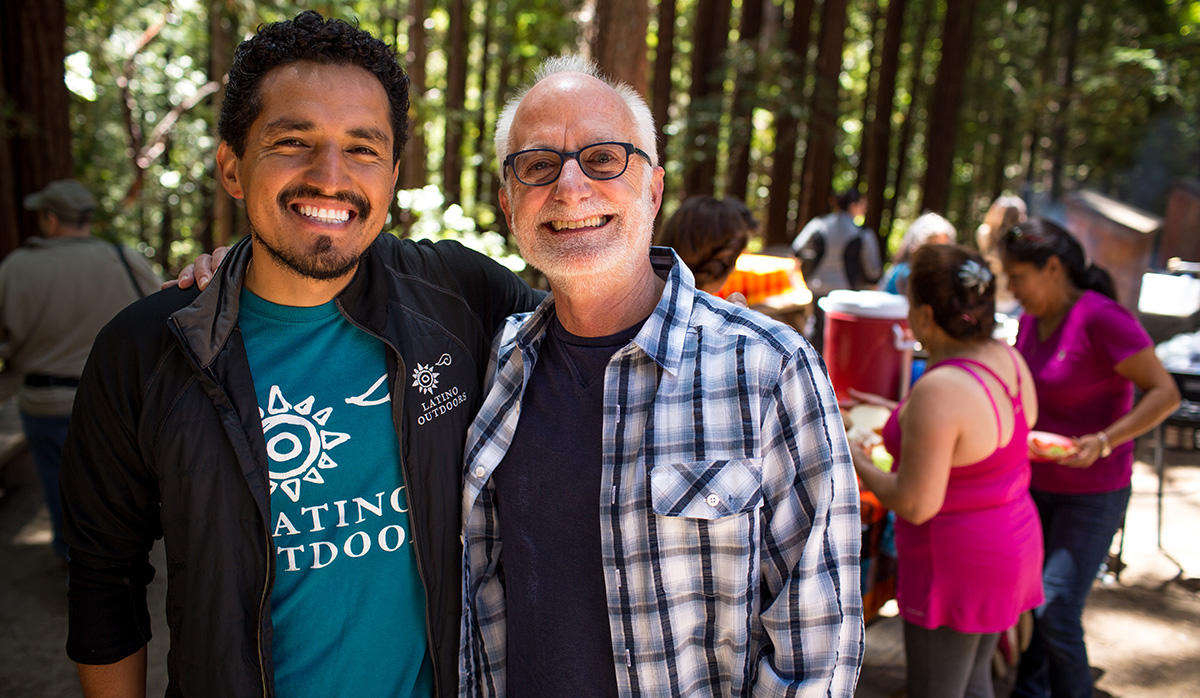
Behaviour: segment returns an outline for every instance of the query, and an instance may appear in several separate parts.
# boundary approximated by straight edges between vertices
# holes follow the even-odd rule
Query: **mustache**
[[[310,185],[298,185],[281,191],[277,197],[277,202],[281,208],[287,209],[291,201],[298,198],[321,199],[329,199],[350,205],[361,218],[369,218],[371,211],[371,204],[365,197],[349,191],[340,191],[330,194]]]

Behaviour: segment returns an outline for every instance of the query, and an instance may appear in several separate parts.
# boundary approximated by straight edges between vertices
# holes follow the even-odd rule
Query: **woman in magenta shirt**
[[[1016,345],[1031,369],[1039,398],[1036,429],[1071,436],[1078,451],[1057,462],[1034,462],[1031,489],[1041,517],[1045,539],[1044,602],[1035,612],[1035,632],[1030,646],[1022,656],[1014,696],[1091,696],[1092,684],[1081,622],[1084,602],[1128,505],[1135,437],[1154,427],[1175,409],[1180,399],[1176,386],[1155,355],[1150,338],[1131,313],[1116,302],[1109,274],[1086,262],[1082,247],[1066,230],[1044,219],[1032,219],[1005,232],[998,245],[1011,292],[1023,308]],[[1142,390],[1142,397],[1134,403],[1134,385]]]
[[[1030,471],[1025,438],[1038,413],[1032,377],[1019,354],[990,336],[994,327],[994,278],[981,256],[960,246],[929,245],[918,248],[911,259],[909,325],[929,354],[929,367],[883,429],[884,444],[895,459],[891,473],[876,469],[859,443],[851,447],[855,467],[865,487],[896,513],[897,599],[904,624],[908,696],[992,696],[991,659],[1000,632],[1013,626],[1020,613],[1041,603],[1042,536],[1038,516],[1028,490]]]

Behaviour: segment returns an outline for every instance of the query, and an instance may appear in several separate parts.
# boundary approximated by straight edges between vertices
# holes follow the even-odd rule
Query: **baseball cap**
[[[73,179],[54,180],[42,190],[26,196],[23,201],[24,208],[33,211],[47,210],[61,216],[73,216],[94,210],[96,206],[96,201],[90,192],[79,182]]]

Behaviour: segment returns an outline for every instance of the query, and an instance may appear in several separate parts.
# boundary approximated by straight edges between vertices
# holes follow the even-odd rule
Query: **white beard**
[[[521,254],[527,262],[544,273],[552,287],[586,287],[611,284],[629,275],[644,261],[652,240],[654,208],[648,180],[642,197],[621,215],[614,218],[603,231],[589,233],[559,236],[549,233],[540,225],[514,223],[514,232]],[[596,214],[586,204],[568,211],[556,209],[541,212],[546,218],[579,219]]]

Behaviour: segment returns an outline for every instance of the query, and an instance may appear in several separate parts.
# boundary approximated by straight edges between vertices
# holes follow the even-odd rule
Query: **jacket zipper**
[[[340,299],[334,301],[343,317],[352,325],[380,341],[392,351],[396,358],[397,366],[395,381],[390,390],[392,405],[393,424],[399,438],[403,438],[403,394],[399,387],[403,384],[406,371],[406,365],[400,352],[390,341],[360,324],[349,315],[344,308]],[[430,594],[419,537],[415,533],[412,537],[416,567],[426,596],[425,625],[428,651],[431,663],[433,683],[433,696],[443,696],[440,688],[439,659],[433,645],[433,636],[430,615]],[[414,495],[414,488],[407,486],[414,481],[403,453],[398,453],[399,458],[408,496],[410,526],[415,530],[419,519],[417,515],[417,499]]]
[[[268,698],[268,682],[265,667],[265,662],[263,646],[263,635],[262,631],[266,604],[269,597],[271,585],[271,573],[274,561],[273,556],[273,549],[274,545],[269,530],[264,522],[264,533],[267,545],[266,550],[267,554],[264,578],[264,584],[258,610],[258,620],[256,628],[256,640],[262,692],[264,698]]]
[[[262,632],[266,604],[269,597],[271,585],[271,573],[273,565],[273,543],[268,522],[264,520],[262,529],[265,537],[267,554],[264,572],[264,584],[259,603],[256,628],[256,645],[260,678],[260,684],[263,698],[268,698],[269,694],[268,685],[268,678],[266,674]],[[200,372],[212,383],[224,390],[220,381],[209,367],[202,366],[195,358],[193,353],[192,358]],[[177,318],[172,318],[171,321],[177,338],[185,349],[189,347],[182,329]]]

